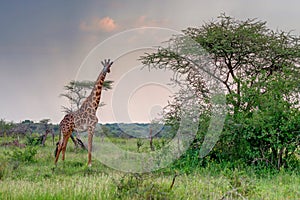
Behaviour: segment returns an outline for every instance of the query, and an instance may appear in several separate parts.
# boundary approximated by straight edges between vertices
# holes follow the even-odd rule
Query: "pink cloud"
[[[103,17],[105,18],[95,18],[90,22],[82,21],[80,24],[80,30],[85,31],[91,32],[98,31],[110,32],[114,31],[118,29],[118,25],[116,23],[112,18],[108,17]]]
[[[115,20],[108,16],[101,18],[96,17],[89,21],[82,21],[79,26],[80,30],[87,32],[100,32],[98,31],[107,32],[111,32],[124,29],[126,26],[127,28],[134,27],[154,27],[167,26],[169,23],[169,21],[165,19],[158,19],[160,20],[155,19],[151,19],[144,15],[143,15],[134,20],[130,20],[125,26],[125,22],[123,21],[124,24],[117,24]]]

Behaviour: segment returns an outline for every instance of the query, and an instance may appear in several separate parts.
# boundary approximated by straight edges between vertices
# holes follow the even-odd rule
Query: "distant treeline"
[[[142,123],[112,123],[102,124],[98,123],[96,130],[96,135],[104,135],[108,137],[134,138],[139,138],[160,137],[164,137],[168,138],[173,136],[174,132],[171,127],[162,124]],[[52,131],[55,135],[59,135],[59,125],[50,123],[38,122],[34,122],[30,120],[25,120],[19,123],[5,122],[4,120],[0,120],[0,136],[24,135],[33,133],[44,134],[48,130]]]
[[[99,129],[97,128],[98,131],[103,134],[109,137],[113,137],[132,138],[140,138],[159,137],[164,137],[169,138],[174,136],[174,132],[170,126],[165,125],[161,124],[141,123],[111,123],[109,124],[99,124]]]

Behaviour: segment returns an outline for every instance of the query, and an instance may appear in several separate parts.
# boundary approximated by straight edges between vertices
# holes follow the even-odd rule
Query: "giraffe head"
[[[113,62],[109,60],[111,59],[106,60],[106,59],[103,61],[101,61],[102,65],[104,66],[103,71],[103,72],[107,73],[105,72],[110,73],[110,68],[113,63]]]

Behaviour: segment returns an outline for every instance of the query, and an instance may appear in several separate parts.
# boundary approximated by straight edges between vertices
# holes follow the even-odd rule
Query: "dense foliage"
[[[160,69],[166,68],[174,71],[175,83],[184,82],[191,86],[200,104],[205,105],[200,108],[202,113],[197,137],[191,147],[194,155],[198,151],[204,136],[203,128],[207,127],[205,122],[209,116],[210,108],[208,101],[210,97],[210,89],[205,81],[205,68],[208,64],[214,74],[209,74],[223,86],[226,96],[228,111],[222,135],[218,143],[209,156],[220,161],[240,161],[246,163],[277,168],[286,167],[293,167],[299,160],[300,118],[299,102],[300,92],[299,82],[300,74],[300,38],[284,31],[274,31],[267,28],[266,23],[255,19],[250,19],[243,21],[234,19],[223,14],[215,21],[209,22],[198,28],[188,28],[183,31],[183,35],[175,36],[168,41],[169,47],[159,47],[156,53],[147,54],[140,59],[151,68]],[[182,101],[184,93],[184,89],[175,96],[174,101],[170,103],[166,110],[166,121],[175,126],[179,124]]]

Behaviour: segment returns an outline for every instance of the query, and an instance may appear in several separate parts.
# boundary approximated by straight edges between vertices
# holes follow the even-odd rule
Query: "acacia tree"
[[[62,106],[64,112],[68,113],[73,111],[74,110],[78,110],[80,107],[82,103],[89,94],[93,88],[95,83],[96,82],[90,81],[75,81],[73,80],[68,83],[68,84],[64,86],[65,91],[67,92],[60,94],[61,97],[66,97],[70,104],[69,106]],[[103,89],[107,90],[110,89],[111,89],[113,81],[111,81],[107,80],[109,81],[104,81],[103,85]],[[103,106],[103,103],[102,103],[98,106]]]
[[[299,145],[299,122],[295,119],[299,119],[299,94],[300,38],[284,31],[274,31],[267,28],[266,23],[255,19],[240,20],[221,14],[216,21],[209,22],[198,28],[188,28],[183,31],[183,35],[176,36],[170,39],[166,48],[161,47],[155,52],[141,57],[142,62],[152,68],[166,68],[174,71],[175,83],[179,79],[191,85],[199,102],[207,106],[202,107],[204,113],[210,109],[208,101],[210,97],[207,85],[199,71],[203,71],[204,65],[210,65],[211,71],[219,75],[214,77],[222,84],[226,91],[226,98],[229,111],[222,137],[215,152],[221,150],[223,158],[242,158],[248,161],[266,160],[279,168],[284,165],[282,160],[293,154]],[[170,103],[166,117],[169,121],[178,122],[180,115],[181,100],[184,92],[180,92],[175,96],[174,101]],[[273,128],[268,130],[269,116],[278,115],[279,120],[272,120]],[[209,63],[202,60],[204,54],[210,58]],[[257,120],[265,125],[252,123],[253,120]],[[268,136],[264,137],[268,131]],[[277,111],[272,113],[270,110]],[[226,146],[226,149],[221,149]]]

